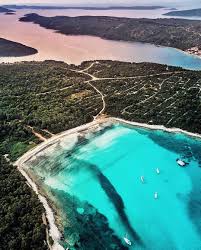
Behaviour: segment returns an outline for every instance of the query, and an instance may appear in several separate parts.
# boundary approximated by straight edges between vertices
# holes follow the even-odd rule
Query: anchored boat
[[[131,241],[128,239],[127,235],[123,238],[125,242],[125,243],[130,246],[132,245]]]
[[[140,178],[142,183],[144,183],[144,176],[141,176]]]
[[[180,159],[176,159],[177,164],[182,167],[186,167],[184,166],[188,165],[188,163]]]
[[[160,172],[159,168],[156,168],[156,173],[159,174]]]

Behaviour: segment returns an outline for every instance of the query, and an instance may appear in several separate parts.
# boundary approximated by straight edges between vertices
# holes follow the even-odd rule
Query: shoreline
[[[171,133],[181,133],[186,135],[195,139],[201,139],[201,134],[190,132],[187,131],[179,128],[168,128],[163,125],[152,125],[144,123],[141,123],[129,121],[119,118],[111,118],[109,119],[114,119],[114,121],[120,121],[118,122],[122,123],[136,127],[146,128],[152,130],[159,130]]]
[[[201,59],[201,49],[200,49],[197,47],[194,47],[190,48],[186,50],[184,50],[185,54],[186,52],[187,54],[198,58]]]
[[[100,127],[100,125],[107,124],[113,124],[117,123],[121,124],[130,125],[130,126],[144,128],[152,130],[159,130],[171,133],[181,133],[185,135],[196,139],[196,138],[201,140],[201,135],[196,133],[192,133],[178,128],[167,128],[162,125],[150,125],[145,123],[141,123],[129,121],[119,118],[111,117],[106,118],[100,118],[96,120],[91,122],[66,131],[64,131],[56,135],[55,135],[38,145],[34,148],[30,150],[18,159],[14,164],[17,168],[20,173],[26,178],[28,184],[37,195],[39,199],[43,205],[48,223],[49,226],[48,231],[54,242],[53,246],[50,248],[53,250],[64,250],[64,248],[59,244],[62,234],[59,230],[56,219],[54,211],[52,207],[48,202],[48,198],[42,195],[39,188],[36,183],[31,177],[24,169],[24,164],[39,153],[44,150],[48,147],[63,139],[63,137],[69,136],[72,134],[77,134],[81,132],[88,132],[92,129],[96,128],[96,129]]]
[[[48,234],[48,236],[51,236],[54,242],[52,246],[51,247],[48,240],[47,243],[49,247],[49,249],[54,250],[64,250],[64,249],[59,243],[59,241],[62,235],[58,228],[56,224],[56,221],[53,209],[50,206],[46,197],[40,194],[38,187],[34,181],[33,181],[29,175],[23,168],[23,167],[18,166],[20,167],[17,167],[18,171],[26,178],[28,186],[37,194],[38,198],[42,204],[45,210],[45,216],[48,222],[48,224],[49,228],[47,228]]]

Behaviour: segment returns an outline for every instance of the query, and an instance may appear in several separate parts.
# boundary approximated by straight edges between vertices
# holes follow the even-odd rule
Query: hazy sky
[[[109,5],[120,5],[118,4],[125,5],[157,5],[177,7],[178,6],[185,6],[189,8],[192,7],[192,8],[196,8],[196,6],[200,6],[201,2],[200,0],[0,0],[0,5],[7,4],[49,4],[60,5],[58,4],[67,5],[102,5],[100,4]]]

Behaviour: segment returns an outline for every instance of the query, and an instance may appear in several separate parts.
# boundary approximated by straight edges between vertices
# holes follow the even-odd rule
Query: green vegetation
[[[107,39],[150,43],[158,45],[168,46],[184,50],[188,49],[195,46],[199,46],[201,43],[201,38],[200,34],[201,30],[201,21],[178,19],[142,19],[124,18],[101,16],[91,16],[69,17],[64,16],[48,17],[41,16],[37,14],[27,14],[26,16],[21,18],[20,21],[32,22],[48,29],[52,29],[67,35],[92,35]]]
[[[0,57],[17,57],[30,55],[35,54],[38,52],[36,49],[29,47],[26,46],[22,44],[11,41],[1,38],[0,39]]]
[[[14,250],[18,249],[23,250],[44,250],[48,249],[46,242],[44,241],[46,237],[45,226],[42,221],[42,213],[44,213],[43,207],[35,194],[27,185],[24,178],[16,169],[16,168],[8,163],[3,156],[0,155],[0,202],[1,206],[0,213],[0,250]]]

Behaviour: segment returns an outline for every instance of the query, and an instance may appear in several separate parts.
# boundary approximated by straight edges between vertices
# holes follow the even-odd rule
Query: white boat
[[[156,173],[159,174],[160,172],[159,168],[156,168]]]
[[[130,246],[132,245],[131,241],[127,238],[127,234],[123,239],[124,239],[125,243]]]
[[[177,159],[176,161],[179,166],[184,167],[188,164],[184,161],[180,159]]]
[[[144,176],[141,176],[140,178],[142,183],[144,183]]]
[[[157,199],[158,199],[158,192],[155,192],[154,194],[154,198]]]

